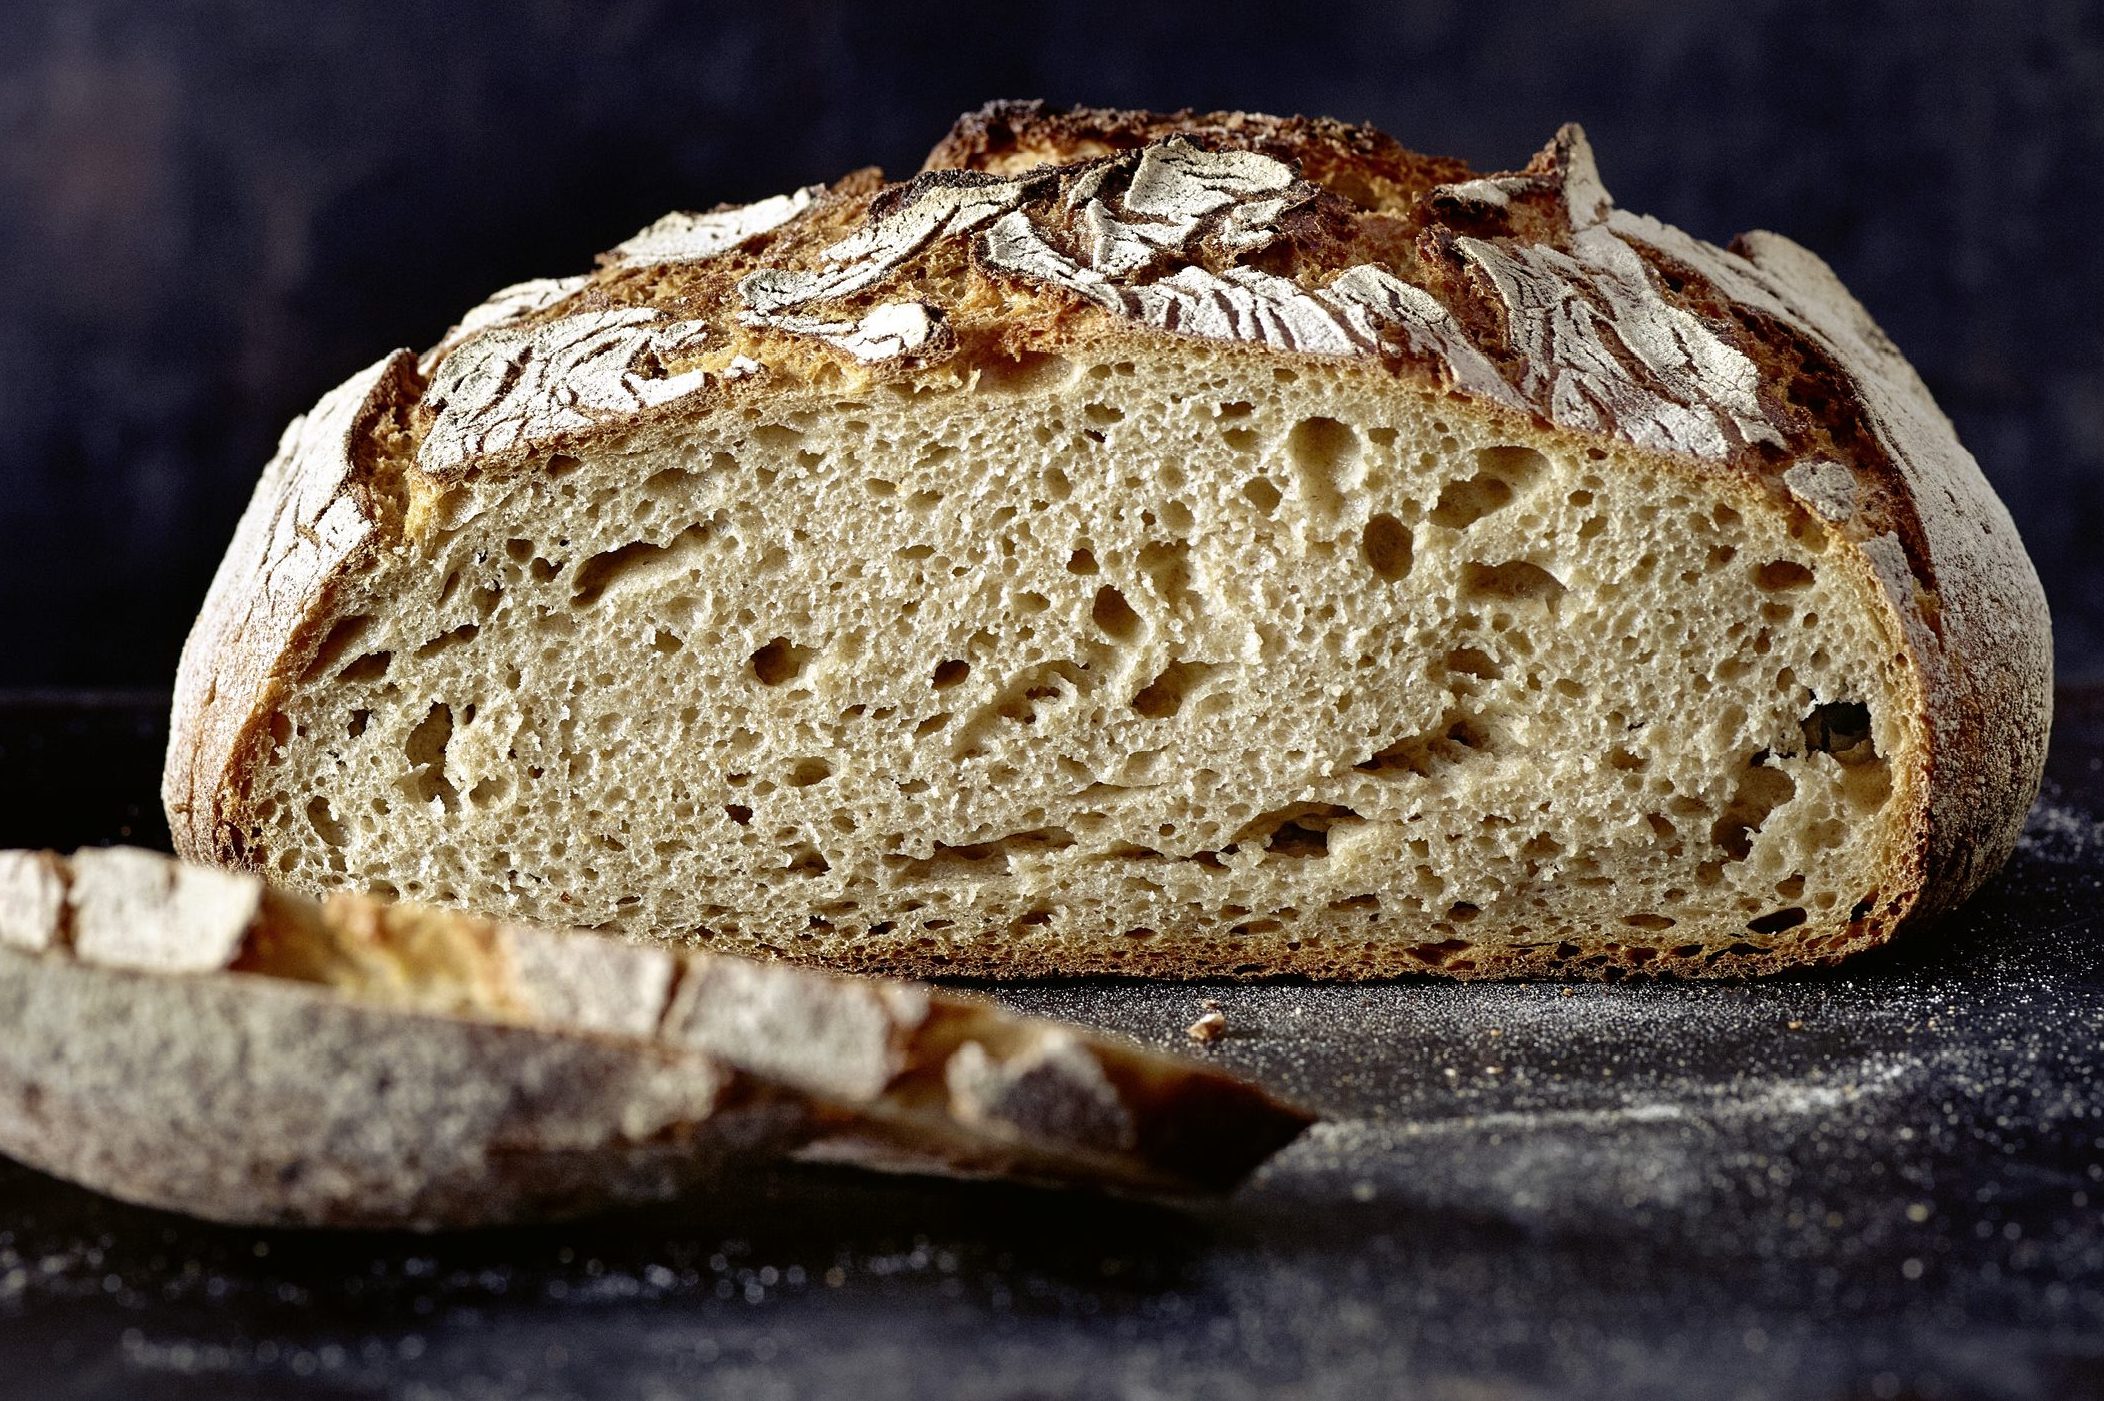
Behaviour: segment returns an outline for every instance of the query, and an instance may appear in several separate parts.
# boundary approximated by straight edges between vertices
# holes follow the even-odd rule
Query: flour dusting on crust
[[[730,206],[703,213],[671,212],[610,251],[607,261],[620,264],[700,261],[718,256],[785,225],[809,209],[824,187],[807,186],[785,195],[773,196],[748,205]]]
[[[426,397],[435,417],[418,450],[418,466],[434,476],[456,471],[478,458],[551,446],[568,435],[664,405],[701,389],[710,378],[702,369],[668,370],[663,362],[697,351],[709,335],[707,322],[671,320],[648,308],[583,313],[527,328],[493,330],[469,342],[441,363]]]

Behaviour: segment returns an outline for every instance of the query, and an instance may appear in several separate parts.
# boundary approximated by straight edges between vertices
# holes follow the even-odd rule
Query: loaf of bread
[[[1485,176],[1334,122],[1004,106],[969,116],[903,184],[867,172],[748,206],[667,217],[604,256],[596,272],[507,288],[420,358],[398,351],[350,379],[286,434],[214,584],[182,664],[164,796],[181,851],[310,891],[353,889],[854,969],[990,975],[1725,975],[1834,961],[1961,901],[2006,859],[2040,777],[2050,712],[2050,631],[2040,588],[2008,515],[1907,363],[1817,257],[1774,233],[1745,234],[1729,252],[1612,205],[1581,132],[1567,127],[1521,171]]]
[[[704,1192],[758,1161],[788,1155],[902,1171],[1001,1176],[1156,1193],[1227,1189],[1300,1132],[1310,1117],[1223,1073],[1085,1031],[916,987],[652,947],[339,893],[321,905],[242,875],[182,865],[148,851],[0,852],[0,1153],[124,1199],[232,1223],[433,1228],[541,1219]]]

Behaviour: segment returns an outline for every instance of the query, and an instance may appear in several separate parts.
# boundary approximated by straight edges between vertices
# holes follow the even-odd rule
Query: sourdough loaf
[[[2006,858],[2040,777],[2050,710],[2050,638],[2041,590],[2007,514],[1905,360],[1812,253],[1766,232],[1721,249],[1611,204],[1582,133],[1567,127],[1523,170],[1487,176],[1330,121],[995,107],[965,118],[910,181],[865,172],[749,206],[667,216],[579,275],[507,288],[421,358],[399,351],[350,379],[285,435],[184,652],[164,794],[181,850],[311,891],[370,888],[478,910],[863,969],[1007,975],[1743,974],[1843,958],[1964,899]]]
[[[321,905],[244,875],[186,866],[147,851],[0,852],[0,1153],[128,1200],[228,1222],[432,1229],[539,1219],[705,1192],[758,1161],[788,1155],[902,1171],[986,1175],[1155,1193],[1226,1189],[1302,1130],[1309,1117],[1224,1074],[1099,1035],[922,988],[650,947],[339,893]]]

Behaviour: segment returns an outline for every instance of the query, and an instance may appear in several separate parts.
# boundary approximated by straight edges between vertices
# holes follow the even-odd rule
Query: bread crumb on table
[[[1195,1042],[1210,1043],[1225,1037],[1228,1029],[1228,1022],[1223,1012],[1216,1008],[1206,1012],[1186,1028],[1186,1035]]]

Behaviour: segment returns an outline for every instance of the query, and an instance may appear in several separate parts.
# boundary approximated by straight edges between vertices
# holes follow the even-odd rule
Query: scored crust
[[[1754,490],[1825,530],[1842,562],[1881,589],[1897,654],[1919,689],[1908,727],[1923,758],[1900,794],[1912,833],[1879,907],[1834,957],[1961,901],[2006,860],[2041,775],[2051,701],[2050,633],[2042,593],[2009,517],[1915,374],[1820,260],[1777,234],[1749,233],[1726,251],[1612,206],[1581,132],[1568,126],[1522,171],[1479,177],[1457,163],[1415,155],[1367,127],[1240,114],[1146,114],[999,103],[963,119],[912,181],[885,185],[873,171],[751,206],[666,218],[604,257],[598,273],[506,288],[416,365],[400,352],[347,383],[288,434],[219,574],[183,659],[164,792],[179,849],[201,860],[256,866],[245,792],[280,697],[322,649],[338,589],[386,549],[444,523],[448,485],[468,476],[530,470],[562,451],[753,397],[915,378],[959,355],[1010,356],[1204,336],[1286,359],[1348,357],[1564,433],[1647,449],[1673,470]],[[1652,971],[1758,972],[1806,958],[1784,945],[1703,967],[1659,958]],[[1090,196],[1114,168],[1142,228]],[[1155,279],[1154,257],[1171,244],[1183,271]]]
[[[128,1200],[226,1221],[342,1226],[456,1227],[545,1218],[699,1193],[745,1164],[787,1156],[903,1171],[1175,1193],[1229,1189],[1308,1125],[1310,1116],[1225,1073],[1092,1032],[919,987],[654,947],[341,894],[320,905],[241,876],[122,847],[75,854],[0,851],[0,1152]]]

